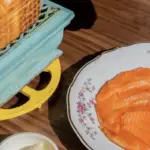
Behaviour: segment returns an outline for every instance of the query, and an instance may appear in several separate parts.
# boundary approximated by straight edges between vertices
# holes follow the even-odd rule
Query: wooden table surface
[[[6,121],[0,121],[0,129],[1,139],[10,134],[21,132],[36,132],[41,133],[49,137],[56,142],[60,150],[85,150],[84,146],[80,142],[72,130],[68,122],[66,111],[66,95],[67,89],[73,77],[80,67],[100,53],[100,51],[120,46],[132,44],[140,42],[149,42],[150,38],[150,0],[92,0],[92,3],[88,0],[75,0],[71,2],[54,0],[56,2],[60,3],[65,6],[74,10],[77,16],[70,26],[65,30],[63,42],[60,46],[64,53],[60,58],[62,67],[62,78],[59,86],[57,90],[52,98],[50,98],[49,103],[44,106],[42,110],[36,110],[30,113],[20,117]]]

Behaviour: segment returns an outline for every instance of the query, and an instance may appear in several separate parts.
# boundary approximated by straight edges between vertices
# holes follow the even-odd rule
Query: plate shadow
[[[60,5],[73,11],[74,11],[75,15],[75,17],[72,21],[70,25],[65,29],[70,30],[72,30],[73,31],[81,29],[81,28],[88,29],[92,27],[97,17],[96,14],[94,7],[91,1],[92,0],[51,0],[54,2]]]

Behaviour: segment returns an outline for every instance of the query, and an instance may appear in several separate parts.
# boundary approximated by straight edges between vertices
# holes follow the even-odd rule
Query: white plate
[[[102,55],[89,62],[84,66],[82,67],[75,77],[73,81],[68,90],[67,97],[67,109],[69,121],[73,129],[83,144],[90,150],[121,150],[123,149],[108,140],[103,134],[98,127],[99,125],[94,106],[95,102],[95,97],[97,93],[101,87],[106,81],[111,79],[120,72],[129,70],[141,67],[150,67],[150,43],[144,43],[142,44],[136,44],[131,46],[119,48],[102,54]]]
[[[55,143],[47,137],[43,135],[36,133],[24,132],[26,133],[21,133],[15,134],[11,136],[10,136],[0,143],[0,150],[21,150],[19,149],[23,148],[27,146],[33,146],[31,145],[39,144],[41,142],[46,142],[49,146],[50,148],[51,146],[53,150],[58,150],[58,149]]]

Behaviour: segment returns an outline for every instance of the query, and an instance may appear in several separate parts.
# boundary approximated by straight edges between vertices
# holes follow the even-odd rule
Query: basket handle
[[[49,84],[43,90],[37,91],[33,89],[28,86],[25,86],[21,91],[21,93],[28,97],[30,97],[29,98],[28,102],[21,106],[15,108],[9,109],[0,109],[0,120],[6,120],[20,116],[34,110],[34,109],[39,108],[41,107],[43,103],[47,101],[48,98],[52,96],[52,95],[56,89],[59,83],[61,74],[61,68],[59,59],[57,59],[51,63],[44,71],[45,72],[51,73],[51,80]]]

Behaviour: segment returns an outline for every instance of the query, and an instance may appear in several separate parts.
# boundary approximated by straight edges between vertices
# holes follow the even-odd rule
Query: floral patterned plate
[[[134,69],[140,67],[150,67],[150,43],[144,43],[142,44],[137,44],[126,47],[119,48],[105,53],[91,61],[81,68],[75,77],[68,90],[67,97],[67,109],[69,121],[73,129],[83,144],[90,150],[122,150],[122,149],[107,139],[103,133],[99,129],[100,124],[98,121],[94,106],[95,102],[96,104],[95,97],[97,93],[101,87],[106,81],[111,79],[120,72],[129,70]]]

